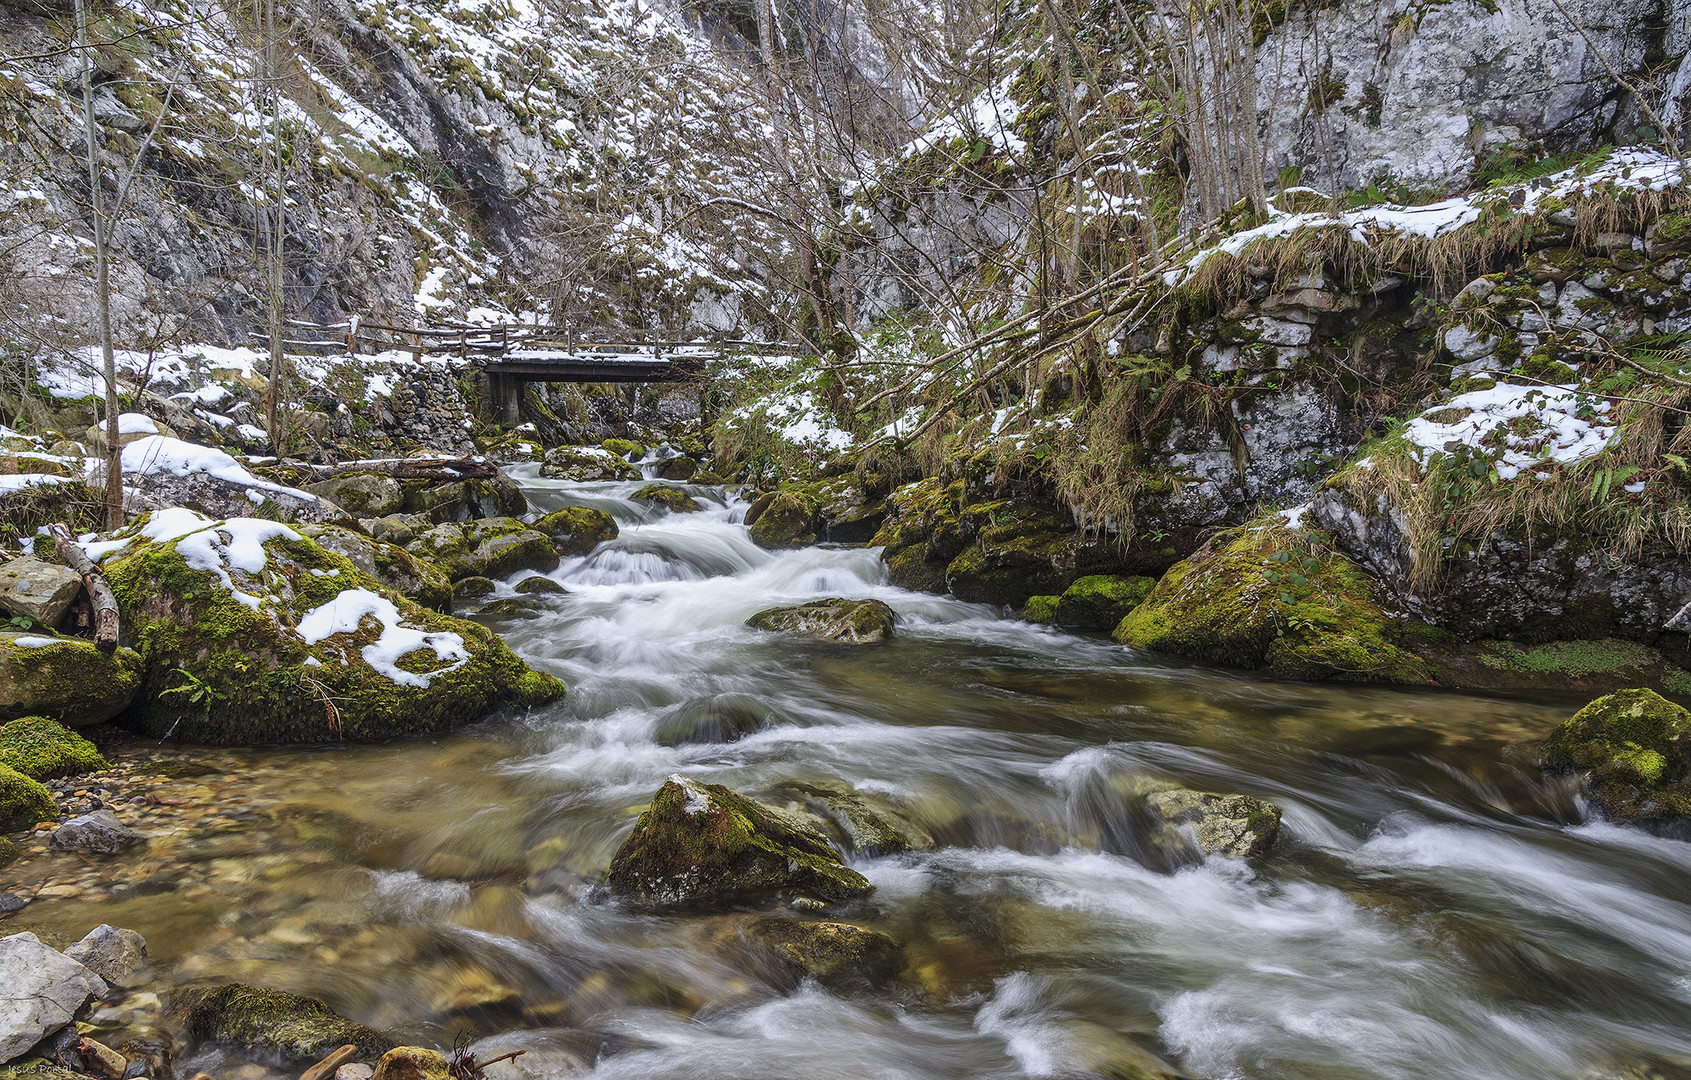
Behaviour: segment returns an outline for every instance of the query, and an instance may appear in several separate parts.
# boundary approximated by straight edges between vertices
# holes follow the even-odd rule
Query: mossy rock
[[[1580,773],[1593,806],[1608,820],[1681,833],[1691,829],[1691,712],[1648,689],[1627,689],[1599,697],[1554,730],[1544,742],[1540,760],[1545,769]]]
[[[1351,561],[1331,549],[1323,534],[1265,526],[1245,528],[1213,539],[1193,555],[1168,570],[1147,598],[1117,624],[1114,640],[1133,647],[1204,661],[1266,671],[1287,678],[1426,683],[1432,676],[1425,662],[1395,641],[1398,632],[1382,612],[1375,582]]]
[[[622,481],[637,481],[643,478],[640,469],[615,453],[599,447],[560,446],[548,452],[539,471],[543,477],[581,482]]]
[[[579,556],[588,554],[600,544],[617,538],[619,530],[615,520],[606,512],[586,507],[567,507],[543,516],[531,526],[551,539],[559,556]]]
[[[459,523],[441,523],[422,533],[405,550],[415,557],[432,562],[453,581],[468,577],[498,578],[527,570],[549,572],[560,564],[558,553],[552,539],[509,516]]]
[[[22,849],[14,842],[0,836],[0,869],[8,866],[17,861],[23,854]],[[0,1072],[0,1080],[5,1080],[5,1074]]]
[[[819,536],[829,542],[846,543],[870,543],[878,534],[890,511],[886,501],[873,496],[853,474],[827,479],[803,486],[798,491],[804,500],[815,505],[813,520]]]
[[[144,670],[142,690],[128,716],[131,726],[159,737],[172,730],[183,741],[212,743],[309,742],[372,738],[445,730],[470,723],[497,709],[525,707],[559,698],[565,688],[553,677],[529,670],[491,630],[423,608],[360,573],[350,561],[283,525],[239,519],[214,524],[179,539],[135,545],[106,566],[127,632],[139,647]],[[300,634],[301,621],[311,617],[312,641]],[[209,558],[231,546],[241,554]],[[251,569],[261,548],[263,569]]]
[[[638,490],[630,496],[632,500],[658,506],[672,513],[699,512],[702,508],[695,500],[680,489],[663,484],[650,484]]]
[[[782,795],[794,798],[808,811],[833,826],[846,849],[852,853],[876,856],[912,851],[927,851],[936,848],[935,839],[928,830],[907,816],[900,807],[884,797],[858,791],[848,784],[832,781],[795,782],[782,783],[776,790]]]
[[[964,511],[964,530],[974,532],[974,542],[963,549],[946,567],[947,584],[954,596],[964,601],[1020,607],[1032,595],[1059,593],[1075,575],[1066,567],[1072,563],[1075,546],[1086,542],[1075,532],[1071,519],[1045,506],[1022,501],[1008,500],[970,505]]]
[[[730,902],[778,892],[798,892],[837,902],[867,896],[874,888],[859,874],[844,865],[826,837],[805,821],[718,785],[707,785],[674,775],[659,790],[612,861],[604,881],[614,894],[646,906],[659,907]]]
[[[478,576],[471,576],[460,579],[453,584],[453,596],[462,599],[474,599],[493,594],[497,589],[497,584],[489,578]]]
[[[693,480],[698,472],[698,463],[693,457],[685,455],[666,459],[657,465],[657,473],[660,478],[671,481],[684,482]]]
[[[524,579],[515,585],[515,590],[519,595],[540,596],[548,596],[567,595],[569,591],[565,586],[550,578],[542,576],[535,576]]]
[[[960,555],[968,544],[963,531],[962,513],[965,497],[965,483],[961,479],[948,483],[938,478],[928,478],[896,489],[887,501],[887,518],[869,543],[893,550],[915,545],[923,546],[922,560],[943,567]],[[943,587],[927,591],[945,591]]]
[[[405,493],[404,510],[410,515],[423,517],[434,523],[482,519],[500,516],[517,516],[528,512],[528,501],[520,489],[503,472],[488,480],[471,479],[441,484],[423,480],[408,480],[401,483]]]
[[[827,921],[809,922],[778,918],[757,919],[745,927],[744,934],[748,939],[795,975],[813,978],[830,985],[880,981],[894,975],[901,966],[902,955],[900,943],[888,934],[847,923]]]
[[[1156,579],[1141,576],[1089,575],[1076,580],[1061,595],[1055,614],[1055,621],[1060,625],[1085,629],[1112,629],[1135,607],[1146,599],[1156,584]]]
[[[389,1051],[376,1063],[373,1080],[453,1080],[450,1063],[443,1054],[433,1049],[410,1046],[400,1046]]]
[[[887,640],[893,635],[896,615],[884,602],[871,599],[853,600],[841,598],[831,598],[804,604],[767,609],[757,613],[747,620],[746,625],[759,630],[785,632],[824,641],[855,645],[875,643]]]
[[[908,590],[942,594],[946,593],[946,563],[929,561],[925,543],[896,549],[888,549],[882,556],[887,568],[888,579],[891,584]]]
[[[48,716],[74,728],[113,719],[131,704],[142,684],[142,658],[133,649],[121,648],[109,654],[99,651],[90,640],[66,637],[45,645],[33,644],[43,640],[39,635],[0,632],[0,721],[30,716]]]
[[[340,525],[300,526],[299,531],[326,549],[344,556],[361,572],[374,578],[390,589],[434,610],[450,612],[454,593],[447,573],[431,560],[419,557],[397,545],[367,536]]]
[[[814,500],[791,492],[772,492],[759,497],[748,509],[745,520],[751,540],[765,550],[780,550],[800,548],[814,544],[817,538],[816,521],[817,507]]]
[[[7,765],[0,765],[0,831],[14,831],[42,821],[53,821],[59,817],[59,809],[51,795],[42,784]]]
[[[611,438],[605,440],[600,444],[601,448],[626,460],[633,461],[645,456],[648,448],[639,443],[628,439]]]
[[[509,597],[487,603],[477,610],[477,616],[501,616],[527,618],[538,616],[538,608],[534,600],[523,597]]]
[[[374,1058],[392,1049],[394,1042],[379,1032],[338,1015],[323,1001],[272,989],[232,984],[209,990],[190,990],[175,1007],[185,1014],[185,1029],[192,1039],[240,1049],[282,1066],[318,1061],[343,1045],[356,1045],[361,1057]]]
[[[1058,609],[1061,597],[1057,595],[1037,595],[1029,597],[1018,614],[1018,618],[1026,622],[1049,625],[1058,623]]]
[[[328,499],[356,517],[378,518],[401,511],[405,506],[405,493],[400,483],[390,476],[368,473],[340,475],[308,486],[304,489],[311,493]]]
[[[25,717],[0,726],[0,763],[36,780],[51,779],[107,769],[109,765],[92,743],[59,723],[42,717]]]

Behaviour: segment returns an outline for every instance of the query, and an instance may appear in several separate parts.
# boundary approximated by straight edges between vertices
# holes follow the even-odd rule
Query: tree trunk
[[[93,65],[85,0],[75,0],[75,16],[82,67],[81,74],[91,212],[93,223],[96,271],[96,311],[105,385],[105,420],[106,432],[105,465],[106,476],[105,491],[106,527],[116,529],[123,525],[123,502],[117,385],[111,320],[107,230],[103,210],[103,179],[98,156],[98,139],[93,100]]]

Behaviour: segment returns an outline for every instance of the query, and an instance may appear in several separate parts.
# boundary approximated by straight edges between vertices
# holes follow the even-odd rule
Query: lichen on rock
[[[860,874],[844,865],[825,837],[807,822],[719,785],[708,785],[674,775],[661,787],[612,861],[604,881],[614,894],[647,906],[660,907],[727,902],[782,891],[798,892],[838,902],[868,895],[874,889]]]
[[[892,609],[882,601],[871,599],[852,600],[843,598],[832,598],[803,604],[766,609],[751,616],[745,625],[760,630],[785,632],[825,641],[856,645],[885,641],[893,635],[896,617]]]
[[[1637,824],[1678,835],[1691,833],[1691,712],[1648,689],[1627,689],[1597,698],[1551,732],[1543,744],[1540,762],[1548,770],[1578,773],[1594,809],[1610,821]]]

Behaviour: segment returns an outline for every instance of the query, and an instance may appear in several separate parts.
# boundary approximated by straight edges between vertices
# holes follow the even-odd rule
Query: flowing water
[[[905,1078],[1130,1075],[1149,1053],[1201,1077],[1574,1078],[1691,1075],[1691,845],[1579,821],[1571,792],[1541,778],[1519,746],[1567,716],[1578,702],[1284,683],[1149,658],[1105,642],[1005,620],[992,610],[887,586],[875,551],[817,548],[770,554],[748,542],[740,505],[717,489],[693,489],[706,511],[666,516],[627,500],[637,484],[565,484],[525,476],[537,506],[597,505],[620,518],[622,538],[550,574],[569,590],[526,615],[489,620],[522,656],[570,684],[564,702],[445,738],[326,749],[172,751],[192,771],[158,787],[195,803],[145,851],[90,870],[68,855],[32,855],[7,876],[71,882],[10,921],[64,944],[103,920],[146,934],[161,982],[235,978],[310,993],[399,1037],[444,1044],[472,1032],[481,1056],[523,1047],[528,1055],[493,1067],[491,1077]],[[846,916],[904,942],[905,970],[885,986],[831,989],[764,970],[739,943],[750,912],[650,916],[600,896],[593,885],[653,791],[674,772],[763,796],[787,782],[842,782],[897,803],[937,839],[935,851],[851,860],[878,891]],[[1265,860],[1150,858],[1129,793],[1148,778],[1271,799],[1286,811],[1280,842]],[[898,637],[881,647],[823,647],[742,627],[755,610],[825,596],[879,597],[899,613]]]

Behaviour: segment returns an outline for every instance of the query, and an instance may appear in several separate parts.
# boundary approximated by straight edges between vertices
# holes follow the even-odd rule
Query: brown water
[[[988,609],[887,587],[874,552],[814,549],[771,555],[752,546],[719,495],[708,513],[653,518],[626,498],[634,485],[570,485],[529,478],[532,496],[547,509],[573,501],[611,508],[624,522],[623,539],[553,573],[572,593],[496,625],[522,655],[571,684],[564,703],[441,739],[325,749],[171,750],[209,772],[156,783],[157,794],[193,800],[140,823],[155,839],[145,852],[87,864],[69,855],[34,855],[5,873],[9,882],[75,894],[33,904],[9,924],[66,944],[102,920],[139,929],[150,942],[160,989],[191,978],[239,979],[309,993],[401,1038],[447,1045],[462,1031],[529,1055],[494,1071],[512,1077],[1057,1077],[1118,1074],[1146,1050],[1203,1077],[1592,1078],[1650,1065],[1663,1076],[1691,1076],[1691,845],[1580,823],[1568,790],[1544,782],[1513,745],[1541,734],[1578,704],[1356,687],[1286,684],[1150,659],[1107,643],[1002,620]],[[736,929],[756,912],[661,917],[627,911],[592,888],[638,811],[672,772],[761,794],[786,780],[840,780],[899,802],[941,842],[936,852],[853,860],[879,891],[851,917],[905,942],[906,970],[879,989],[832,990],[767,973],[741,949]],[[1261,864],[1217,857],[1177,869],[1145,864],[1123,791],[1141,776],[1271,798],[1286,810],[1280,844]],[[847,651],[807,646],[740,627],[759,608],[826,595],[879,596],[901,614],[900,638],[883,647]],[[671,744],[678,724],[725,696],[762,716],[760,728],[738,741]]]

